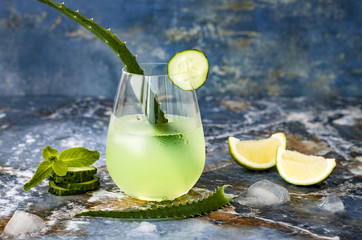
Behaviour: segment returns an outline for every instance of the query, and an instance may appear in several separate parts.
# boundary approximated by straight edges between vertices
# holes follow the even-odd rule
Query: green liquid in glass
[[[171,200],[188,192],[194,185],[201,175],[205,161],[205,145],[203,131],[201,123],[197,123],[188,118],[167,115],[170,122],[158,125],[151,125],[144,118],[134,115],[118,118],[112,115],[110,122],[107,140],[106,160],[109,173],[113,180],[122,191],[131,196],[139,199],[159,201],[164,200]]]

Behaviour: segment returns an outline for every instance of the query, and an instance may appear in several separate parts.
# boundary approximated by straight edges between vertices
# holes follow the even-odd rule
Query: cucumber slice
[[[74,183],[58,183],[57,186],[68,189],[73,190],[83,190],[87,191],[92,190],[98,187],[100,183],[99,182],[99,178],[94,176],[95,177],[91,180],[86,182]]]
[[[61,196],[71,195],[80,194],[87,192],[87,190],[73,190],[65,188],[58,186],[52,181],[49,182],[49,187],[48,191],[49,193]]]
[[[68,167],[68,171],[66,175],[64,176],[59,176],[57,175],[53,172],[50,177],[50,180],[54,181],[56,183],[76,183],[89,181],[93,179],[93,175],[97,172],[97,168],[96,168],[92,166],[88,167]]]
[[[197,50],[185,50],[174,55],[170,60],[168,64],[168,75],[170,79],[175,85],[184,90],[193,90],[197,89],[203,85],[206,81],[209,69],[209,65],[208,60],[204,53]]]

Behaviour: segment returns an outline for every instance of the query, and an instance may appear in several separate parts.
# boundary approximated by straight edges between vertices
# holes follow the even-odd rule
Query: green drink
[[[195,91],[184,91],[172,83],[167,72],[167,64],[145,64],[141,66],[145,70],[144,75],[130,73],[123,69],[114,103],[108,131],[106,156],[107,168],[111,177],[118,187],[127,194],[138,199],[158,201],[171,200],[187,193],[194,185],[202,174],[205,161],[205,143],[200,114]],[[188,82],[188,75],[183,74],[174,76],[178,79]]]
[[[170,200],[187,193],[190,188],[197,182],[203,170],[205,159],[205,146],[202,126],[201,123],[185,117],[167,116],[168,122],[155,126],[139,115],[131,115],[118,118],[112,114],[110,122],[107,143],[107,150],[106,154],[107,162],[107,167],[112,178],[117,185],[122,190],[129,195],[140,199],[160,201],[161,200]]]
[[[140,199],[161,201],[159,200],[173,199],[186,193],[194,185],[201,175],[204,166],[205,158],[205,147],[203,131],[201,124],[196,124],[190,119],[182,117],[168,116],[169,122],[156,127],[143,118],[139,116],[134,115],[118,118],[112,115],[109,127],[107,142],[107,167],[112,178],[119,188],[129,195]]]

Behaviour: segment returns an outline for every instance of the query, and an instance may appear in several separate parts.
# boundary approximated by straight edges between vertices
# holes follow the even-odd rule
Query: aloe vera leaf
[[[58,3],[52,0],[36,0],[47,5],[53,8],[81,25],[101,39],[104,42],[115,52],[122,62],[125,67],[126,67],[127,71],[131,73],[143,75],[144,71],[139,65],[136,60],[136,56],[131,53],[126,46],[126,43],[119,40],[116,35],[111,33],[110,29],[106,29],[95,23],[93,19],[89,19],[81,15],[79,11],[75,11],[65,6],[64,3]],[[145,113],[149,119],[154,119],[158,120],[155,122],[149,121],[154,124],[167,122],[167,119],[164,115],[166,114],[160,108],[160,104],[154,96],[154,101],[157,102],[155,111],[150,111]]]
[[[165,112],[161,110],[161,106],[160,108],[161,103],[157,101],[157,94],[151,90],[151,87],[147,92],[149,96],[148,97],[146,93],[145,99],[146,97],[146,102],[144,103],[144,99],[140,101],[144,104],[145,107],[144,111],[148,117],[148,121],[153,124],[160,123],[164,123],[168,122],[168,120],[165,116]],[[149,83],[146,85],[150,85]]]
[[[110,211],[92,211],[82,212],[75,215],[75,217],[86,216],[101,217],[135,219],[143,219],[168,218],[173,219],[186,218],[198,216],[206,214],[217,210],[228,205],[232,200],[232,198],[224,193],[224,189],[229,185],[225,185],[220,187],[214,192],[209,196],[200,200],[195,200],[190,202],[186,202],[186,204],[173,204],[170,206],[151,208],[143,210],[138,209],[134,210]]]

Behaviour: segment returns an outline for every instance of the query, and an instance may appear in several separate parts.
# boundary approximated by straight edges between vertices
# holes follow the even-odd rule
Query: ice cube
[[[343,212],[345,208],[344,209],[344,205],[342,201],[337,195],[333,193],[334,194],[330,194],[322,199],[318,204],[317,206],[321,209],[327,211],[334,213],[339,212]]]
[[[279,185],[273,183],[267,180],[263,180],[255,183],[248,188],[247,192],[245,197],[243,196],[237,199],[240,204],[254,206],[265,206],[270,205],[281,204],[290,201],[290,197],[289,193],[287,189]]]
[[[22,211],[17,210],[9,221],[5,227],[4,232],[5,234],[13,236],[16,236],[29,233],[39,232],[44,229],[46,227],[44,222],[39,216]]]
[[[159,233],[158,233],[156,225],[152,224],[148,222],[141,222],[139,226],[137,228],[133,229],[127,233],[127,239],[159,239],[160,237]]]

